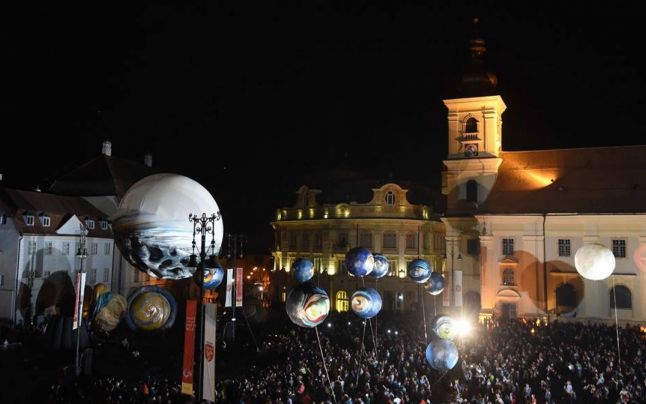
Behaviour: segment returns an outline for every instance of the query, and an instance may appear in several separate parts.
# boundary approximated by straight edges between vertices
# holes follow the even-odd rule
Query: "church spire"
[[[497,84],[497,79],[496,75],[487,71],[484,58],[486,50],[486,44],[484,39],[480,36],[478,26],[479,20],[476,16],[473,20],[471,39],[468,44],[468,55],[458,85],[461,96],[466,97],[494,95]]]

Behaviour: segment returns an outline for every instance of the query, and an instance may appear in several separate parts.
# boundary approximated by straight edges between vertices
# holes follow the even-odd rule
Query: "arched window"
[[[478,131],[478,122],[475,118],[471,117],[466,121],[465,128],[465,133],[477,133]]]
[[[514,274],[514,270],[510,268],[508,268],[503,271],[503,285],[510,286],[515,285]]]
[[[393,191],[389,191],[386,193],[385,200],[386,204],[390,206],[393,206],[395,203],[395,196]]]
[[[348,297],[347,292],[343,290],[339,290],[336,294],[336,308],[338,312],[345,312],[349,310],[349,301]]]
[[[468,202],[472,202],[477,203],[478,199],[478,183],[474,180],[469,180],[466,184],[466,199]]]
[[[562,306],[571,308],[576,306],[576,293],[574,288],[570,283],[565,283],[561,285],[556,289],[556,306]]]
[[[631,292],[629,288],[625,286],[621,285],[616,285],[610,292],[610,308],[615,308],[615,299],[616,301],[616,308],[621,309],[632,309],[632,303]]]

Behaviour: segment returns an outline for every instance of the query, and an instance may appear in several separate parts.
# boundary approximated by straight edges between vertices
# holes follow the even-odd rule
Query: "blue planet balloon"
[[[374,266],[372,272],[370,272],[370,275],[376,278],[380,278],[386,275],[389,271],[389,262],[385,256],[381,254],[376,253],[373,254],[374,262]]]
[[[364,247],[356,247],[349,250],[346,254],[345,261],[346,267],[352,275],[360,277],[370,274],[374,268],[374,258],[370,250]]]
[[[378,291],[373,288],[361,288],[354,292],[351,298],[351,308],[354,313],[361,318],[366,319],[370,319],[378,314],[382,307],[382,299]]]
[[[224,276],[224,269],[221,267],[216,267],[210,270],[204,270],[204,280],[203,286],[207,289],[214,289],[218,287],[222,283]]]
[[[445,339],[437,339],[430,342],[426,349],[426,358],[430,366],[434,369],[441,371],[447,371],[453,368],[457,364],[458,358],[458,352],[457,348],[453,342]]]
[[[314,273],[314,266],[312,261],[308,259],[302,258],[297,258],[294,262],[292,266],[292,274],[294,278],[298,283],[302,283],[308,281],[313,277]]]
[[[455,321],[451,317],[442,315],[438,316],[432,320],[432,329],[439,339],[453,340],[457,333],[457,329]]]
[[[330,306],[329,298],[325,290],[316,286],[310,282],[305,282],[298,285],[289,292],[286,302],[286,311],[291,321],[295,324],[302,327],[309,328],[315,327],[323,322],[329,314]]]
[[[424,287],[426,292],[432,295],[437,295],[443,292],[445,286],[445,282],[443,277],[440,273],[432,271],[428,281]]]
[[[408,264],[408,274],[410,278],[414,281],[418,283],[424,283],[430,278],[432,269],[430,265],[427,260],[421,259],[415,259]]]

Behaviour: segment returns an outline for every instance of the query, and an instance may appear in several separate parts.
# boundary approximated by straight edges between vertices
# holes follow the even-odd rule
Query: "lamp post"
[[[209,216],[204,213],[200,216],[189,214],[189,221],[193,223],[194,231],[193,230],[192,250],[188,266],[192,268],[196,268],[195,274],[199,288],[199,298],[197,308],[198,327],[197,332],[197,344],[195,366],[196,368],[194,372],[196,376],[195,401],[199,403],[202,399],[203,385],[202,375],[204,356],[203,352],[204,348],[204,310],[203,306],[204,294],[204,270],[207,268],[215,268],[217,264],[217,260],[215,248],[215,222],[221,219],[220,211]],[[207,259],[206,237],[206,233],[210,233],[212,237],[210,245],[211,253]],[[199,252],[199,262],[196,253],[196,234],[201,234],[201,240]]]
[[[230,265],[234,271],[234,281],[232,287],[232,318],[233,326],[234,330],[233,335],[235,335],[236,307],[236,291],[237,287],[236,280],[236,258],[243,258],[244,252],[245,236],[242,234],[227,234],[228,245],[227,250],[227,258],[230,259]],[[238,248],[238,243],[240,245]]]
[[[84,287],[83,277],[84,263],[85,258],[87,258],[86,238],[88,231],[82,222],[80,225],[80,241],[76,256],[80,258],[80,266],[79,273],[80,275],[78,283],[77,297],[78,301],[77,306],[77,313],[76,313],[78,321],[77,326],[76,344],[75,357],[75,372],[76,376],[79,376],[81,372],[80,365],[80,339],[82,320],[83,289]]]

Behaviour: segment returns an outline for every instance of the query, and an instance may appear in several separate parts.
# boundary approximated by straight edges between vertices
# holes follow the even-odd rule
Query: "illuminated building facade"
[[[382,295],[383,310],[421,310],[420,297],[426,295],[427,307],[432,307],[434,301],[431,296],[424,292],[421,285],[413,282],[407,276],[407,264],[414,259],[423,258],[433,265],[436,271],[441,271],[444,253],[444,226],[433,208],[433,196],[425,195],[421,188],[401,182],[371,183],[364,181],[356,181],[344,184],[338,182],[329,194],[328,202],[319,203],[317,199],[326,197],[324,191],[303,186],[298,190],[295,206],[278,209],[272,225],[275,231],[275,240],[273,278],[279,301],[285,302],[287,294],[294,283],[289,275],[294,260],[300,257],[310,259],[314,264],[315,274],[312,281],[327,290],[330,297],[332,310],[347,311],[351,294],[361,286],[376,287]],[[390,263],[390,273],[378,280],[368,275],[363,278],[354,277],[347,272],[344,263],[346,252],[357,245],[385,255]],[[441,297],[437,296],[437,305],[441,305]]]

